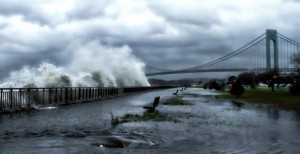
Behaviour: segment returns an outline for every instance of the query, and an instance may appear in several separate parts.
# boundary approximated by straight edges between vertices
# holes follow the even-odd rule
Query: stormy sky
[[[105,46],[112,47],[121,47],[125,45],[132,49],[132,53],[142,61],[152,66],[168,69],[179,69],[203,64],[233,51],[257,37],[268,29],[275,29],[280,33],[299,42],[300,38],[300,0],[175,0],[91,0],[87,1],[79,0],[53,0],[49,1],[37,0],[0,0],[0,79],[7,77],[9,72],[20,69],[24,66],[35,66],[44,61],[63,66],[70,62],[69,52],[65,52],[70,45],[78,42],[85,43],[96,41]]]

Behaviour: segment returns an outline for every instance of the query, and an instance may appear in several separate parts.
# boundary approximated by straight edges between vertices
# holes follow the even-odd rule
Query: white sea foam
[[[138,59],[132,54],[132,50],[126,45],[120,48],[105,46],[95,41],[86,43],[76,42],[69,45],[62,53],[69,56],[67,56],[69,60],[68,64],[61,66],[57,66],[53,64],[45,62],[36,67],[25,66],[21,70],[17,71],[11,72],[9,77],[3,80],[3,81],[0,85],[1,88],[8,87],[57,87],[80,86],[112,86],[116,87],[131,86],[150,86],[145,75],[144,70],[145,64]]]

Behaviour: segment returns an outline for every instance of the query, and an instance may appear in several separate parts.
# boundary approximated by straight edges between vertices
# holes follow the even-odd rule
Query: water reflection
[[[244,103],[239,102],[235,101],[232,101],[232,104],[238,108],[243,108],[244,107]]]
[[[277,120],[280,118],[280,114],[279,109],[273,108],[271,108],[271,107],[267,109],[267,113],[268,117],[272,119]]]
[[[295,120],[300,121],[300,111],[296,111],[292,113],[294,113]]]

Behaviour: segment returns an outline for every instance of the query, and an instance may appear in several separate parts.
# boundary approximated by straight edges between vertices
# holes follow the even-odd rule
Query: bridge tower
[[[273,43],[273,48],[274,62],[273,60],[274,64],[274,68],[273,68],[275,71],[278,70],[279,64],[278,49],[277,32],[276,30],[267,29],[266,32],[266,49],[267,55],[266,60],[267,64],[266,64],[268,72],[272,70],[271,65],[271,40]]]

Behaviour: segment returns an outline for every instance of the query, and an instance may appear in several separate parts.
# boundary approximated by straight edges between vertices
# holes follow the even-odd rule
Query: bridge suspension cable
[[[259,43],[265,39],[265,36],[263,36],[267,33],[264,33],[252,41],[240,48],[222,57],[208,63],[207,63],[197,66],[194,67],[183,69],[180,70],[189,70],[202,68],[213,65],[217,63],[221,62],[228,59],[245,51],[255,45]]]
[[[224,56],[204,64],[184,69],[170,70],[154,67],[148,65],[147,67],[161,71],[157,73],[149,73],[145,75],[154,75],[169,74],[182,73],[205,72],[217,72],[240,71],[268,71],[272,69],[276,69],[279,71],[293,71],[296,69],[291,62],[291,57],[296,53],[300,53],[300,43],[297,42],[279,33],[275,30],[268,30],[250,42],[238,49]]]
[[[300,47],[300,43],[297,42],[279,33],[278,32],[278,37],[283,39],[288,42],[299,47]]]
[[[152,69],[162,71],[171,71],[173,70],[169,70],[156,67],[148,65],[146,65],[146,67]]]

